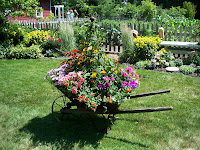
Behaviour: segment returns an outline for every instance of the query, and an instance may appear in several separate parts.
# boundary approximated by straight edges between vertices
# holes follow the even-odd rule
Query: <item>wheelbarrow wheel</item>
[[[69,102],[68,98],[64,95],[57,97],[52,104],[52,114],[54,118],[58,121],[62,121],[63,119],[64,114],[63,113],[62,114],[60,110],[64,108],[67,108],[67,103]]]

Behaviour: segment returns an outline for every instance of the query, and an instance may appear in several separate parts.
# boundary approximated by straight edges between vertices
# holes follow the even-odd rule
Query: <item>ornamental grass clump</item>
[[[93,22],[89,23],[86,23],[87,30],[85,30],[86,35],[84,40],[78,50],[76,49],[72,51],[66,53],[67,60],[60,64],[59,68],[53,69],[48,72],[46,78],[50,79],[50,82],[54,84],[57,88],[67,96],[72,102],[77,104],[77,107],[82,106],[87,110],[97,111],[101,108],[105,111],[109,110],[109,105],[115,106],[116,109],[124,100],[128,98],[135,88],[139,87],[139,76],[133,71],[131,67],[123,68],[123,66],[116,61],[107,57],[103,50],[102,39],[101,32],[98,26]]]

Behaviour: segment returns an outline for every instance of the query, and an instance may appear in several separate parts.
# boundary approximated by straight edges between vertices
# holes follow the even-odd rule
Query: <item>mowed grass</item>
[[[130,109],[152,107],[160,107],[171,106],[175,109],[171,111],[133,114],[122,114],[118,115],[108,134],[97,132],[93,126],[90,119],[84,115],[70,115],[65,122],[56,122],[51,113],[51,106],[54,99],[63,94],[45,80],[43,78],[48,70],[58,67],[61,60],[53,59],[44,60],[40,59],[36,60],[0,60],[0,149],[72,149],[124,149],[138,149],[163,150],[167,149],[171,150],[182,149],[192,149],[197,150],[200,146],[200,78],[192,78],[187,76],[168,73],[164,73],[142,70],[136,70],[140,76],[141,86],[135,90],[135,94],[170,89],[170,93],[132,99],[128,100],[121,104],[120,109]],[[102,119],[96,117],[97,121],[105,121]]]

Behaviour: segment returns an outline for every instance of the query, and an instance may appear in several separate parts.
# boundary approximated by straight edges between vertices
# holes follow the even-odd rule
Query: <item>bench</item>
[[[162,46],[167,50],[165,51],[171,51],[174,55],[176,57],[183,57],[187,58],[189,53],[192,51],[194,51],[198,53],[200,56],[200,45],[197,44],[197,42],[188,42],[172,41],[163,41],[159,44]]]

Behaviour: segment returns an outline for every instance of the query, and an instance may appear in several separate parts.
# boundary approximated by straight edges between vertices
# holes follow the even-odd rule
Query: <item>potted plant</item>
[[[134,70],[130,67],[124,67],[119,63],[115,60],[108,58],[104,52],[103,43],[102,38],[103,32],[95,22],[91,20],[91,22],[85,24],[81,28],[86,32],[82,32],[81,41],[82,41],[79,48],[69,52],[65,54],[66,60],[62,62],[58,68],[50,70],[47,74],[46,78],[50,79],[50,82],[54,84],[59,90],[75,104],[76,104],[79,109],[85,109],[89,111],[108,111],[112,109],[118,109],[119,105],[126,99],[128,98],[133,90],[139,86],[139,77]]]
[[[195,28],[195,33],[198,38],[198,43],[200,46],[200,25],[196,25],[198,26]]]

